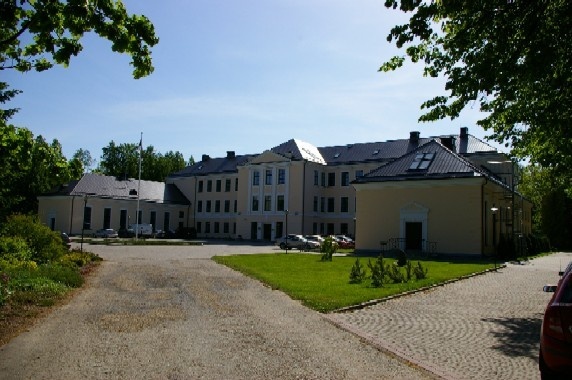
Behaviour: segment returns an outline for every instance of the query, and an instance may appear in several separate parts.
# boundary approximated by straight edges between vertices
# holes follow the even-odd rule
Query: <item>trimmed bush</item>
[[[387,272],[385,263],[384,263],[382,254],[380,255],[373,264],[370,259],[368,262],[368,266],[371,271],[371,283],[373,287],[382,287],[385,282],[386,272]]]
[[[427,278],[428,268],[422,266],[421,262],[417,261],[417,266],[413,268],[413,273],[417,281],[418,280],[419,280]]]
[[[389,279],[390,279],[392,283],[397,284],[406,282],[405,280],[405,276],[397,265],[388,265],[387,268],[387,275]]]
[[[333,254],[335,253],[338,247],[337,243],[330,237],[327,237],[321,245],[320,249],[321,254],[322,252],[321,261],[332,261]]]
[[[362,283],[365,278],[366,278],[367,274],[365,269],[361,264],[358,257],[356,260],[350,271],[350,283]]]
[[[400,249],[398,249],[396,253],[397,255],[397,266],[402,267],[406,265],[408,261],[406,252]]]

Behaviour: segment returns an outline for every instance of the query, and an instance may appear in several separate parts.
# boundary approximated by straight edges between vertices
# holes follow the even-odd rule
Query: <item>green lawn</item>
[[[387,284],[379,288],[372,287],[369,279],[360,284],[349,284],[349,277],[350,271],[356,259],[355,257],[334,257],[332,262],[320,262],[320,255],[312,254],[261,254],[226,256],[219,256],[212,258],[217,262],[257,279],[271,287],[287,293],[290,297],[300,300],[304,305],[321,312],[325,312],[416,289],[485,270],[495,266],[490,262],[456,262],[433,260],[420,260],[428,269],[427,279],[400,284]],[[367,268],[368,258],[361,257],[360,261],[362,265]],[[413,265],[417,265],[417,260],[412,260]],[[395,261],[386,258],[386,262]]]

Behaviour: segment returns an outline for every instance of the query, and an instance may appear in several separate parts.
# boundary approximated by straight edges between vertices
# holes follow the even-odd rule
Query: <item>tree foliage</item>
[[[14,0],[0,2],[0,70],[13,69],[23,72],[32,70],[41,71],[47,70],[56,64],[69,65],[71,57],[79,54],[82,50],[81,39],[85,33],[92,32],[110,41],[114,52],[131,54],[134,78],[140,78],[150,74],[153,70],[150,48],[158,42],[152,23],[143,15],[129,15],[121,0]]]
[[[536,229],[536,233],[549,238],[552,245],[560,249],[572,248],[572,194],[570,191],[570,184],[565,181],[562,176],[556,176],[552,169],[542,167],[538,165],[529,165],[522,170],[519,187],[519,191],[528,199],[533,203],[535,212],[533,214],[533,224]]]
[[[24,239],[30,249],[30,259],[38,263],[46,263],[55,261],[63,256],[66,250],[58,232],[51,231],[50,228],[40,223],[37,216],[19,215],[11,215],[1,227],[0,232],[0,237],[11,237]]]
[[[34,137],[30,130],[7,124],[0,119],[0,184],[0,220],[13,213],[24,213],[37,212],[37,196],[48,191],[72,179],[80,178],[82,173],[82,165],[74,160],[68,161],[63,154],[60,143],[55,139],[50,144],[41,136]]]
[[[139,174],[139,144],[127,143],[117,145],[114,141],[111,141],[108,146],[102,149],[103,153],[97,171],[105,175],[114,176],[121,178],[138,178]],[[165,155],[155,151],[153,146],[149,146],[141,151],[141,179],[145,180],[160,181],[164,181],[167,176],[177,171],[182,170],[185,166],[185,161],[183,155],[179,152],[168,151]]]
[[[513,154],[518,157],[529,157],[532,162],[555,169],[555,174],[568,176],[572,165],[572,131],[570,127],[572,115],[572,3],[568,0],[533,1],[517,0],[445,1],[399,0],[385,0],[386,7],[412,13],[408,23],[393,27],[387,39],[399,48],[405,48],[406,56],[393,57],[379,69],[383,71],[395,70],[403,65],[407,57],[413,62],[421,62],[425,65],[424,74],[432,77],[445,76],[447,95],[435,97],[423,103],[421,108],[427,110],[420,120],[431,121],[449,117],[454,120],[466,106],[479,106],[484,116],[478,123],[498,142],[512,145]]]

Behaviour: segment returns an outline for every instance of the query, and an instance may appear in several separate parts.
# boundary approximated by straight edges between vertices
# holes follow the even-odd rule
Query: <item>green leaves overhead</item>
[[[72,179],[80,177],[83,169],[80,163],[73,160],[69,161],[64,157],[60,143],[54,139],[50,145],[42,136],[34,137],[29,129],[15,127],[0,119],[0,184],[0,221],[9,214],[16,213],[28,213],[37,211],[37,196],[54,189]]]
[[[563,172],[572,167],[572,2],[567,0],[533,1],[516,0],[444,1],[386,0],[385,6],[411,13],[409,23],[392,28],[387,39],[403,49],[411,62],[422,62],[425,66],[424,74],[430,76],[442,76],[446,78],[445,95],[440,95],[426,101],[420,106],[427,111],[419,121],[430,121],[446,118],[455,119],[466,106],[478,106],[484,115],[478,123],[491,133],[491,137],[498,142],[511,144],[515,155]],[[395,70],[403,65],[404,57],[394,57],[380,67],[381,71]]]
[[[68,65],[72,56],[78,55],[82,49],[80,41],[85,33],[93,32],[111,42],[113,51],[132,55],[133,75],[137,79],[146,76],[153,72],[150,48],[158,43],[152,23],[144,16],[128,14],[122,2],[118,0],[20,0],[22,1],[0,1],[0,70],[13,69],[24,72],[32,70],[44,71],[56,64]]]

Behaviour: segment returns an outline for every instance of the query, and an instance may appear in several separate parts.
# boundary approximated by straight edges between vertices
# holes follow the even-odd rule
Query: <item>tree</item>
[[[554,175],[553,170],[536,165],[529,165],[522,170],[519,186],[519,191],[534,204],[533,223],[536,232],[549,238],[550,242],[559,249],[572,248],[572,194],[566,192],[567,188],[566,183],[562,181],[562,177]]]
[[[413,13],[408,23],[391,28],[388,40],[395,43],[398,48],[406,48],[406,56],[395,56],[381,66],[380,71],[395,70],[403,65],[407,55],[411,61],[424,63],[424,75],[433,77],[442,76],[446,78],[446,96],[437,96],[423,103],[420,108],[427,110],[419,121],[431,121],[449,117],[454,120],[467,105],[478,105],[484,114],[478,124],[491,133],[490,138],[510,146],[515,157],[529,157],[531,161],[553,169],[555,174],[569,177],[572,164],[572,130],[570,126],[572,118],[572,21],[572,2],[565,0],[537,1],[513,0],[454,1],[386,0],[385,7]]]
[[[107,147],[102,148],[102,155],[99,164],[99,170],[102,174],[112,176],[123,178],[138,178],[138,144],[120,144],[118,147],[113,140]]]
[[[67,160],[63,155],[61,146],[57,140],[53,140],[51,144],[47,143],[42,136],[34,137],[30,130],[6,124],[4,120],[0,120],[0,184],[0,220],[13,213],[29,213],[37,211],[37,196],[65,183],[71,179],[76,178],[81,174],[73,169],[77,164]]]
[[[22,91],[16,90],[10,90],[8,84],[4,82],[0,82],[0,103],[4,104],[11,100],[15,96]],[[7,122],[14,114],[18,112],[18,109],[5,109],[7,110],[0,109],[0,122]]]
[[[81,148],[74,153],[73,158],[73,159],[78,161],[81,165],[81,172],[87,171],[90,168],[95,164],[95,160],[93,159],[89,150],[85,150]]]
[[[131,54],[134,78],[139,78],[149,75],[153,70],[150,48],[159,42],[152,24],[145,16],[128,14],[126,8],[120,0],[36,0],[0,1],[0,70],[13,69],[23,72],[32,70],[41,71],[47,70],[57,64],[68,65],[72,56],[78,55],[82,49],[80,41],[85,33],[92,32],[112,42],[112,51]]]
[[[97,171],[105,175],[114,176],[121,178],[139,178],[139,145],[130,143],[117,145],[112,140],[110,144],[102,149],[103,153]],[[147,146],[141,153],[141,179],[161,182],[170,174],[182,170],[185,166],[185,161],[183,155],[179,152],[168,151],[165,155],[155,151],[153,146]]]

